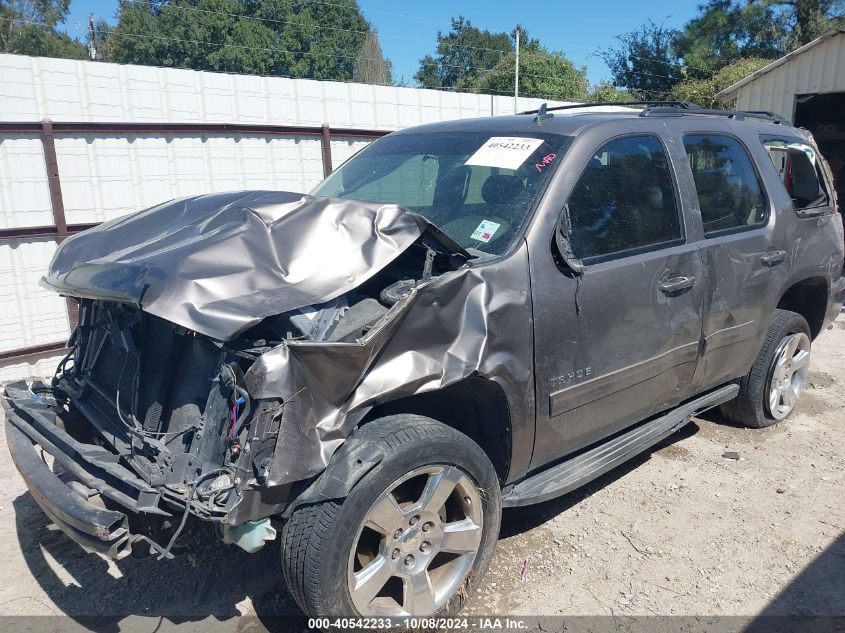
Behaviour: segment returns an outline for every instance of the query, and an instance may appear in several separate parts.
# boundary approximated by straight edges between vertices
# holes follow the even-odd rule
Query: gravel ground
[[[576,492],[537,507],[506,511],[496,555],[481,589],[468,606],[466,614],[602,616],[616,628],[619,623],[647,616],[732,616],[787,615],[838,616],[845,623],[845,385],[845,315],[815,343],[810,383],[792,419],[769,430],[748,430],[729,425],[716,414],[707,414],[652,450]],[[192,552],[176,561],[134,560],[112,561],[86,554],[47,521],[24,487],[8,456],[4,434],[0,434],[0,562],[0,605],[5,615],[70,615],[54,621],[53,629],[92,624],[88,616],[123,619],[121,628],[148,630],[264,630],[275,626],[273,616],[298,613],[282,586],[278,549],[271,545],[253,556],[218,542],[206,526],[194,524],[186,540]],[[739,453],[739,460],[724,457],[726,451]]]

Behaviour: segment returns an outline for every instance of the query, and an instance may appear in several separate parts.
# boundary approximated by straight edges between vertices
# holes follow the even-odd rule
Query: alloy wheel
[[[442,608],[461,587],[470,571],[482,541],[483,517],[480,491],[466,473],[454,465],[430,465],[418,468],[392,483],[368,509],[354,539],[348,563],[348,587],[353,604],[361,615],[391,616],[402,615],[430,615]]]
[[[808,336],[803,331],[785,337],[778,347],[774,356],[768,388],[768,407],[770,415],[775,419],[781,420],[787,417],[793,410],[806,383],[809,365],[811,344]]]

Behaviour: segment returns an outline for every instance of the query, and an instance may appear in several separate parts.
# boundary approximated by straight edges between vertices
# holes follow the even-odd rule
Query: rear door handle
[[[767,266],[772,267],[784,261],[787,255],[787,252],[782,250],[775,251],[770,251],[766,253],[761,256],[760,260],[763,264]]]
[[[671,295],[679,293],[694,286],[696,280],[695,277],[685,276],[678,276],[667,279],[658,285],[658,289],[664,294]]]

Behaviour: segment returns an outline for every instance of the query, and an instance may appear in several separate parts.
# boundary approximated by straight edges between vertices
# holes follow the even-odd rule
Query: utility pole
[[[94,13],[89,13],[89,58],[93,61],[97,61],[97,36],[95,18]]]
[[[520,46],[520,32],[519,27],[517,24],[515,36],[515,79],[514,102],[514,114],[518,113],[519,79]]]

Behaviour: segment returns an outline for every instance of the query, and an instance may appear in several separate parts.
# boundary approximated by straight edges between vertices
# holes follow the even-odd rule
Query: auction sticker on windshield
[[[501,226],[500,224],[487,220],[483,220],[472,234],[469,239],[480,241],[487,243]]]
[[[540,139],[516,137],[490,137],[465,163],[466,165],[492,167],[508,169],[518,169],[528,158],[544,141]]]

